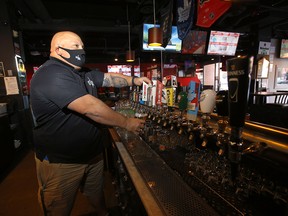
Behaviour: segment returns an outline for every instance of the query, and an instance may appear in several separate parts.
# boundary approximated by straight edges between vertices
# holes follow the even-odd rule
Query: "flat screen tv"
[[[182,53],[185,54],[205,54],[207,37],[207,32],[205,31],[191,30],[183,40],[182,43]]]
[[[168,44],[165,48],[163,47],[158,47],[148,46],[148,29],[154,27],[154,24],[143,24],[143,42],[142,47],[144,51],[158,51],[163,50],[161,51],[177,52],[181,52],[182,40],[181,41],[178,37],[177,27],[176,26],[172,26],[172,29],[171,38]],[[161,26],[156,24],[156,27],[160,27]]]
[[[116,73],[120,73],[127,76],[131,76],[132,72],[132,67],[134,67],[134,76],[140,77],[140,66],[136,65],[133,66],[129,65],[107,65],[107,71],[109,72]]]
[[[239,37],[240,37],[240,33],[229,32],[219,31],[213,31],[213,29],[210,33],[207,52],[208,55],[216,55],[233,56],[235,55],[238,43]]]
[[[115,73],[119,73],[123,74],[127,76],[131,76],[132,66],[130,65],[107,65],[107,71],[110,72]]]
[[[280,53],[280,58],[288,58],[288,39],[283,39],[281,40]]]

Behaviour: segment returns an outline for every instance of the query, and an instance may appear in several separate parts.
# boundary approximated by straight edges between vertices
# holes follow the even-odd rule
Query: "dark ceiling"
[[[14,28],[22,33],[26,61],[32,63],[43,62],[49,54],[50,41],[54,33],[58,31],[67,30],[75,31],[81,36],[85,44],[87,56],[87,61],[91,63],[105,63],[112,62],[114,57],[118,55],[119,61],[125,62],[125,53],[128,48],[128,19],[130,20],[131,26],[131,48],[136,51],[136,58],[143,62],[150,62],[152,57],[156,56],[160,56],[159,52],[143,52],[141,48],[142,38],[141,36],[143,23],[153,23],[153,0],[80,0],[76,1],[70,0],[6,0],[10,9],[11,18]],[[232,7],[208,29],[198,27],[193,25],[192,29],[211,30],[219,30],[237,32],[242,33],[239,42],[237,52],[251,53],[251,47],[260,40],[265,41],[270,41],[270,38],[288,38],[288,0],[232,0]],[[199,61],[208,57],[203,55],[194,56],[168,53],[164,53],[164,62],[181,61],[193,58]],[[166,5],[169,0],[155,0],[156,21],[159,14],[160,9]],[[176,0],[174,2],[174,11],[176,9]],[[173,23],[175,26],[175,17]]]

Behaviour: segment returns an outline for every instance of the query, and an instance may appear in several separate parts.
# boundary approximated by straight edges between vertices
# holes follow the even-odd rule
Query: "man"
[[[101,157],[103,148],[102,125],[122,127],[137,134],[143,127],[144,121],[136,118],[128,118],[114,111],[103,102],[97,98],[97,87],[121,87],[134,85],[140,85],[144,82],[152,83],[147,77],[136,78],[112,73],[104,73],[97,71],[83,72],[81,68],[85,62],[85,54],[83,42],[79,36],[72,32],[65,31],[56,33],[51,40],[50,59],[42,65],[34,75],[31,81],[31,105],[36,125],[34,131],[35,155],[37,175],[39,186],[39,199],[45,215],[69,215],[73,207],[73,203],[79,187],[96,209],[97,215],[106,215],[105,205],[102,204],[103,198],[102,183],[103,161]]]

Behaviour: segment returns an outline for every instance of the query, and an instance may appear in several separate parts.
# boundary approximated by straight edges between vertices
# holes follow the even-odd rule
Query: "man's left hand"
[[[135,77],[134,80],[134,84],[138,86],[140,86],[144,83],[143,82],[149,83],[147,84],[152,84],[151,80],[146,77]]]

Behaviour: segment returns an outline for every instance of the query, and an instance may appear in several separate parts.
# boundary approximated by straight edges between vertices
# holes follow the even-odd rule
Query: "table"
[[[254,93],[249,93],[254,97],[253,99],[253,103],[256,104],[265,104],[267,101],[267,97],[273,96],[284,95],[288,95],[288,92],[256,92]]]

